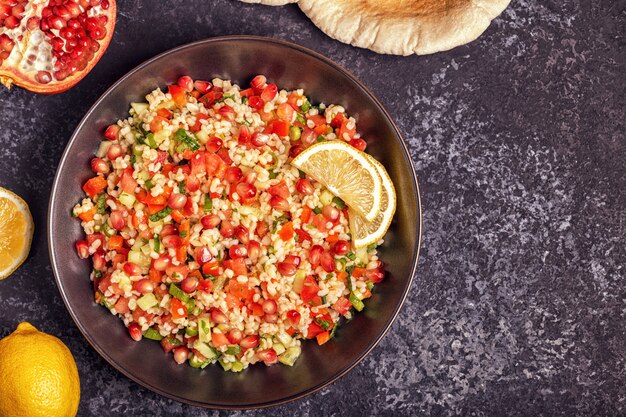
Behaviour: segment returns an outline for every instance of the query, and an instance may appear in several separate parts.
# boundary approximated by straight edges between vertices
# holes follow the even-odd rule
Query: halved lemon
[[[291,163],[299,169],[321,183],[332,193],[343,200],[348,207],[368,221],[373,221],[380,211],[382,190],[382,180],[377,170],[365,153],[340,140],[332,140],[318,143],[306,149],[294,158]]]
[[[373,221],[367,222],[355,212],[349,209],[349,221],[353,246],[356,248],[364,247],[377,242],[385,235],[391,223],[396,207],[396,198],[395,189],[389,176],[382,164],[367,154],[368,158],[377,170],[382,180],[382,190],[381,207],[380,211]]]
[[[6,278],[18,268],[24,261],[27,257],[29,252],[34,229],[32,217],[27,204],[18,196],[10,191],[0,187],[0,279]]]

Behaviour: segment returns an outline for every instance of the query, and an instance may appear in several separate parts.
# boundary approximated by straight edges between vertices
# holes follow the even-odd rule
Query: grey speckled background
[[[187,416],[240,415],[305,416],[336,415],[603,416],[626,415],[626,252],[626,93],[626,1],[515,0],[476,43],[425,58],[382,56],[336,42],[320,33],[295,6],[271,8],[223,0],[166,2],[129,0],[121,1],[116,35],[107,53],[95,70],[71,92],[47,98],[18,90],[0,92],[0,184],[24,196],[32,208],[37,228],[30,258],[10,279],[0,282],[0,337],[9,333],[23,319],[63,339],[76,357],[83,384],[79,416]],[[258,34],[291,40],[323,53],[353,72],[381,99],[399,125],[409,145],[423,191],[424,225],[423,250],[416,279],[402,314],[383,341],[362,364],[335,384],[292,404],[263,411],[227,413],[193,408],[159,397],[122,376],[99,357],[78,332],[59,297],[49,264],[44,226],[50,186],[62,150],[81,117],[103,91],[131,68],[156,54],[183,43],[220,34]]]

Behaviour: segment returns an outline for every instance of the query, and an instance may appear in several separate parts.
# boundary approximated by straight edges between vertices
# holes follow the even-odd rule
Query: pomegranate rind
[[[42,94],[56,94],[64,92],[70,89],[83,79],[94,67],[99,61],[107,50],[114,33],[117,11],[116,4],[116,0],[109,0],[109,7],[106,11],[106,15],[109,19],[105,25],[106,33],[105,38],[99,41],[100,47],[94,56],[83,70],[78,71],[61,81],[54,80],[47,84],[43,84],[27,78],[22,75],[17,69],[4,63],[0,67],[0,83],[8,89],[15,85],[35,93]]]

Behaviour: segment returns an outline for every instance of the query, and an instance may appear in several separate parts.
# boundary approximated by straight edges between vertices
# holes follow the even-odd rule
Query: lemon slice
[[[385,235],[391,223],[396,207],[396,196],[393,184],[388,174],[382,164],[367,154],[369,161],[374,165],[382,180],[382,190],[381,207],[380,211],[373,221],[367,222],[353,210],[349,209],[349,221],[353,246],[356,248],[364,247],[377,242]]]
[[[29,252],[34,228],[32,217],[27,204],[18,196],[10,191],[0,187],[0,279],[6,278],[20,266],[24,262]]]
[[[321,183],[333,194],[343,200],[348,207],[368,221],[372,221],[379,213],[381,204],[382,186],[382,180],[377,170],[365,153],[340,140],[332,140],[318,143],[306,149],[293,159],[291,164]]]

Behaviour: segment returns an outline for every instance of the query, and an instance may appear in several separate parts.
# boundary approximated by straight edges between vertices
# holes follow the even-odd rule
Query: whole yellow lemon
[[[77,368],[72,354],[62,341],[55,337],[39,331],[29,323],[23,321],[14,332],[0,341],[0,375],[2,379],[0,383],[0,417],[74,417],[77,412],[80,396],[80,383]]]

